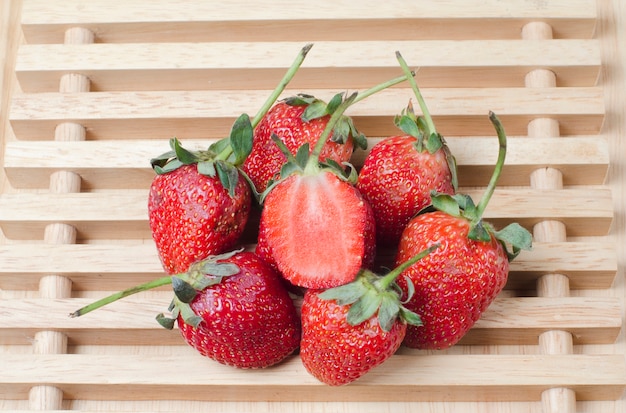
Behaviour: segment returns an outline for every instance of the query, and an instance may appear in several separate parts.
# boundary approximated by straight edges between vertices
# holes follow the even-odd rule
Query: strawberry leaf
[[[394,118],[394,122],[396,126],[408,135],[418,138],[422,134],[414,118],[406,114],[402,115],[398,115]]]
[[[416,326],[420,326],[423,325],[421,318],[419,315],[413,312],[402,306],[401,306],[399,310],[399,314],[402,319],[408,324]]]
[[[169,330],[172,330],[175,324],[175,318],[171,318],[167,317],[162,313],[161,313],[156,316],[156,321],[163,327]]]
[[[328,300],[335,300],[338,305],[347,305],[352,304],[355,302],[367,292],[368,287],[362,282],[363,278],[358,278],[354,282],[340,286],[328,289],[318,295],[321,299]]]
[[[331,99],[328,103],[326,107],[326,114],[333,114],[342,102],[343,100],[343,93],[337,93]]]
[[[301,106],[308,105],[317,99],[314,96],[302,93],[294,96],[287,97],[282,101],[291,106]]]
[[[316,100],[309,104],[303,113],[301,117],[304,122],[308,122],[314,119],[320,118],[329,114],[327,105],[324,101],[316,99]]]
[[[253,128],[249,116],[244,113],[237,118],[232,127],[230,135],[230,144],[233,150],[234,158],[233,164],[238,165],[243,162],[252,150],[253,134]]]
[[[239,174],[238,169],[230,163],[223,161],[219,160],[215,162],[215,167],[220,181],[223,186],[228,192],[231,198],[235,196],[235,190],[238,182]]]
[[[396,295],[393,297],[383,297],[380,306],[378,310],[378,318],[379,324],[382,330],[386,332],[390,331],[394,323],[398,316],[401,307]]]
[[[176,296],[181,302],[186,303],[190,303],[194,299],[197,294],[197,290],[188,283],[180,278],[176,276],[172,276],[172,285],[174,292]]]
[[[170,140],[170,144],[176,155],[176,158],[185,165],[195,164],[198,160],[197,156],[192,152],[182,147],[179,140],[177,138],[173,138]]]
[[[198,162],[197,167],[198,173],[199,173],[206,176],[213,177],[216,175],[216,170],[215,165],[213,161],[200,161],[202,162]]]
[[[443,143],[441,135],[435,132],[432,132],[424,141],[424,146],[428,151],[431,154],[433,154],[443,147]]]
[[[512,223],[495,233],[496,238],[503,243],[510,262],[511,261],[518,256],[521,250],[530,250],[532,247],[532,236],[530,232],[517,223]],[[508,250],[507,244],[511,245],[512,251]]]
[[[354,326],[358,325],[373,316],[379,308],[383,300],[382,296],[372,289],[368,289],[366,293],[350,306],[347,315],[347,321],[350,325]]]
[[[459,204],[455,198],[449,195],[445,194],[440,194],[435,192],[431,194],[431,198],[433,207],[448,214],[452,216],[457,216],[457,217],[461,215],[461,210]]]
[[[305,143],[299,147],[295,157],[295,162],[297,166],[303,169],[305,167],[310,155],[310,145],[307,143]]]
[[[485,226],[482,220],[480,220],[471,226],[468,234],[468,238],[478,241],[487,242],[491,241],[491,235],[488,230]]]
[[[166,163],[162,166],[161,166],[157,164],[153,164],[153,168],[155,172],[159,175],[165,174],[175,170],[183,166],[183,163],[177,159],[174,159],[169,162]]]

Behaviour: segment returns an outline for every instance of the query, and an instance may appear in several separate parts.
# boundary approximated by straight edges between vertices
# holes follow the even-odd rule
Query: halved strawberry
[[[293,284],[307,288],[326,288],[351,282],[361,267],[371,265],[374,256],[375,226],[371,209],[355,187],[331,172],[324,171],[313,175],[292,175],[275,187],[265,198],[260,232],[265,238],[262,244],[267,243],[271,251],[272,259],[285,278]]]

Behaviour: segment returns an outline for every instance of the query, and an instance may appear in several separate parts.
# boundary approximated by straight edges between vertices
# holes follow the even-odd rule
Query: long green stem
[[[353,103],[356,103],[366,98],[383,90],[393,86],[402,82],[408,79],[412,79],[415,74],[416,73],[409,70],[405,75],[394,78],[387,81],[379,84],[362,92],[359,92],[359,94]]]
[[[314,173],[318,168],[319,157],[324,146],[333,129],[340,119],[347,108],[354,103],[359,93],[355,92],[343,100],[343,101],[335,110],[332,114],[325,128],[317,141],[305,167],[305,173]]]
[[[310,43],[303,47],[277,86],[268,97],[259,110],[256,115],[251,121],[252,128],[254,129],[270,109],[295,75],[299,69],[308,53],[314,44]],[[224,160],[228,158],[233,151],[231,146],[227,145],[222,152],[217,155],[216,159],[220,159]]]
[[[405,60],[401,55],[399,51],[397,51],[396,56],[399,63],[402,68],[407,75],[407,78],[413,90],[423,115],[429,134],[436,133],[436,128],[424,99],[415,80],[413,76],[408,76],[408,73],[411,73],[409,68]]]
[[[354,98],[348,105],[345,105],[348,99],[345,100],[333,113],[325,129],[320,136],[310,156],[307,166],[310,169],[308,165],[313,163],[317,164],[319,156],[335,125],[339,120],[347,107],[360,101],[379,92],[404,81],[414,76],[414,72],[409,71],[409,73],[386,81],[357,94],[353,94]]]
[[[382,291],[388,290],[390,286],[400,274],[415,263],[429,254],[438,248],[441,244],[434,244],[399,265],[392,270],[383,277],[379,279],[376,283],[379,289]]]
[[[503,127],[499,119],[491,110],[489,113],[489,118],[496,130],[499,143],[499,151],[497,161],[489,183],[479,203],[476,208],[476,213],[477,219],[480,219],[494,192],[498,180],[501,174],[505,160],[507,149],[507,138]]]
[[[118,292],[87,305],[75,311],[69,315],[72,318],[81,316],[104,306],[123,298],[134,294],[170,284],[172,283],[170,275],[139,285],[135,286],[125,290]]]

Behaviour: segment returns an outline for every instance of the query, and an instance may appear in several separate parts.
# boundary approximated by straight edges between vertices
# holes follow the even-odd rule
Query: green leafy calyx
[[[210,256],[203,260],[191,265],[188,272],[175,275],[171,277],[173,290],[175,295],[168,309],[172,313],[170,318],[161,313],[156,318],[160,325],[168,329],[172,329],[177,318],[181,315],[185,322],[190,325],[197,327],[203,319],[192,311],[190,304],[199,292],[211,286],[221,283],[224,277],[235,275],[240,272],[239,267],[235,264],[223,261],[242,251],[236,250],[228,253]]]
[[[489,223],[484,222],[482,217],[487,205],[493,194],[503,167],[507,148],[506,134],[500,121],[494,113],[490,112],[489,117],[497,132],[499,143],[499,153],[495,168],[488,185],[479,203],[476,205],[469,195],[461,194],[449,195],[435,192],[431,193],[432,207],[453,216],[467,219],[470,223],[468,238],[477,241],[490,242],[493,235],[504,247],[510,262],[523,250],[529,250],[532,246],[532,236],[530,232],[517,223],[513,223],[497,232]]]
[[[400,274],[416,262],[440,246],[436,244],[421,252],[383,276],[378,275],[366,269],[362,269],[354,282],[329,289],[319,294],[320,299],[335,300],[338,305],[349,307],[346,317],[347,323],[353,326],[358,325],[374,316],[377,316],[379,325],[383,331],[389,332],[397,320],[413,325],[422,325],[419,315],[406,308],[401,300],[402,291],[395,281]],[[407,284],[409,288],[407,301],[412,297],[414,290],[413,285],[407,277]]]

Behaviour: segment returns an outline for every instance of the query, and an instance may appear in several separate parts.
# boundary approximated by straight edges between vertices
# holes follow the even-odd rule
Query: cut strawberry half
[[[353,281],[362,265],[368,265],[372,255],[374,228],[371,209],[355,188],[331,172],[323,171],[315,175],[305,175],[295,174],[282,181],[265,199],[261,223],[269,247],[279,270],[287,280],[296,285],[307,288],[329,288]]]

